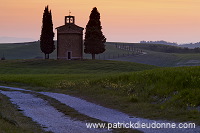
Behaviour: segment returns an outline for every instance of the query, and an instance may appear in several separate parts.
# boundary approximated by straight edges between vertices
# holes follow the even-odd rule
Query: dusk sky
[[[9,37],[28,38],[32,38],[35,40],[39,40],[41,32],[42,21],[42,17],[45,6],[49,4],[49,7],[52,11],[54,28],[55,28],[64,24],[64,16],[69,15],[69,10],[72,12],[71,15],[74,15],[76,20],[75,20],[77,25],[85,28],[86,25],[89,19],[89,16],[93,7],[97,7],[101,15],[101,20],[103,29],[102,30],[106,37],[107,41],[122,42],[138,42],[143,40],[147,41],[151,41],[162,40],[173,42],[181,43],[200,42],[200,0],[1,0],[0,9],[0,37]],[[54,32],[56,33],[56,29]]]

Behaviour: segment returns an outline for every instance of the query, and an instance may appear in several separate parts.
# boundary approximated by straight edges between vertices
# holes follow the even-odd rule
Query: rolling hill
[[[161,68],[154,66],[129,62],[94,60],[72,60],[68,61],[60,60],[53,60],[29,59],[27,60],[10,60],[0,61],[0,84],[8,86],[16,86],[38,91],[46,91],[69,94],[87,99],[89,101],[111,108],[123,111],[124,112],[136,116],[153,119],[165,119],[181,121],[192,121],[199,124],[199,104],[200,106],[199,96],[200,66],[192,67],[187,67]]]
[[[200,54],[198,53],[180,51],[182,52],[165,52],[165,48],[170,49],[181,49],[179,48],[174,46],[164,45],[155,44],[155,45],[160,47],[163,49],[157,49],[157,50],[151,47],[150,48],[148,44],[128,43],[107,42],[106,45],[106,50],[103,54],[96,55],[96,59],[105,60],[114,60],[123,61],[134,62],[152,65],[160,66],[164,67],[185,66],[195,66],[200,65]],[[44,57],[43,53],[41,53],[40,49],[39,42],[30,42],[28,43],[16,43],[4,44],[0,44],[0,57],[6,56],[4,57],[7,59],[33,59],[42,58]],[[141,50],[144,52],[138,54],[137,52],[126,49],[121,49],[116,47],[116,45],[127,46],[131,47],[130,46],[135,48],[135,50]],[[55,59],[56,59],[56,49],[51,55],[50,53],[50,58]],[[91,55],[85,54],[84,55],[84,59],[91,59]]]

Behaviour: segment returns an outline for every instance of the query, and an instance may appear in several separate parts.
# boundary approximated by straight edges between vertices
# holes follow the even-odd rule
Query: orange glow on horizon
[[[85,27],[88,21],[90,13],[93,7],[97,7],[101,15],[101,20],[103,28],[103,32],[106,36],[109,41],[116,41],[131,42],[136,42],[142,40],[160,40],[162,39],[167,41],[182,42],[192,42],[198,41],[198,36],[200,36],[200,15],[199,11],[200,7],[200,0],[133,0],[120,0],[116,1],[112,0],[103,0],[99,1],[93,0],[76,0],[72,1],[68,0],[20,0],[16,1],[8,0],[3,2],[0,6],[0,16],[1,20],[0,27],[0,36],[11,36],[32,38],[39,39],[42,21],[42,16],[44,8],[47,4],[52,11],[54,28],[64,24],[64,16],[68,15],[70,9],[76,20],[76,24],[82,27]]]

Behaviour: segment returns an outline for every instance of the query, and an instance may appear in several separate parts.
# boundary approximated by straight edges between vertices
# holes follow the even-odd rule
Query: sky
[[[31,38],[34,40],[39,40],[41,32],[42,20],[42,16],[46,5],[49,5],[49,7],[52,11],[52,13],[54,28],[64,25],[64,17],[69,15],[69,10],[71,11],[71,15],[75,16],[75,24],[84,28],[85,28],[89,18],[92,8],[96,6],[101,15],[102,30],[104,34],[108,41],[117,42],[138,42],[143,40],[148,41],[152,41],[163,40],[171,42],[183,43],[200,42],[200,0],[1,0],[0,9],[0,38],[4,37],[27,38]],[[53,31],[56,33],[56,30]]]

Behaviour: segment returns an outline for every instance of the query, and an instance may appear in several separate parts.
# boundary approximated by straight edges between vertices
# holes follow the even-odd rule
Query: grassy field
[[[200,114],[199,110],[200,102],[200,91],[199,87],[200,79],[200,67],[188,67],[166,68],[160,68],[153,66],[146,65],[128,62],[108,61],[95,60],[69,61],[47,60],[9,60],[7,61],[0,61],[0,81],[2,85],[10,85],[23,87],[27,89],[32,89],[38,91],[48,91],[64,93],[77,96],[101,105],[122,111],[131,115],[153,119],[165,119],[179,121],[193,121],[200,125]]]
[[[96,55],[96,59],[107,60],[114,60],[123,61],[134,62],[152,65],[160,66],[164,67],[185,66],[195,66],[200,65],[200,54],[198,53],[169,53],[153,51],[143,47],[143,44],[139,44],[119,43],[110,42],[106,43],[106,50],[103,54]],[[27,59],[42,58],[44,57],[43,53],[41,53],[40,49],[39,42],[31,42],[29,43],[6,44],[0,44],[0,57],[4,55],[6,59]],[[132,53],[136,53],[135,52],[124,50],[116,48],[115,44],[128,45],[132,45],[136,48],[142,50],[148,54],[142,55],[135,55],[137,54],[132,55]],[[56,49],[50,56],[51,59],[56,59]],[[91,55],[87,54],[84,54],[84,59],[91,59]],[[130,54],[129,56],[127,55]]]
[[[63,93],[73,95],[101,105],[107,107],[119,110],[128,114],[140,117],[155,119],[164,119],[182,122],[183,121],[192,121],[200,125],[200,94],[200,76],[200,67],[194,65],[200,65],[200,54],[196,53],[167,53],[154,51],[142,48],[142,45],[139,49],[144,51],[147,54],[141,55],[126,55],[133,52],[116,48],[115,43],[106,43],[106,52],[95,57],[102,60],[86,60],[91,57],[90,55],[84,54],[85,60],[79,61],[68,61],[54,60],[56,57],[56,50],[50,56],[51,60],[33,59],[43,57],[43,53],[40,52],[39,42],[32,42],[30,43],[8,44],[0,44],[0,56],[4,54],[7,59],[19,59],[17,60],[10,60],[0,61],[0,85],[14,86],[18,86],[26,89],[30,89],[38,91],[47,91]],[[29,119],[24,118],[20,120],[21,114],[16,113],[18,112],[15,107],[11,105],[5,97],[1,95],[0,114],[0,123],[5,123],[0,125],[0,130],[7,132],[12,132],[14,129],[17,132],[32,132],[32,128],[35,128],[39,132],[42,130],[34,123],[29,123]],[[4,112],[11,110],[17,117],[10,116]],[[15,126],[16,122],[23,125],[24,121],[30,124],[25,126]],[[174,68],[161,68],[155,66],[168,67],[177,66]],[[195,66],[193,67],[176,67],[179,66],[189,66]],[[63,108],[58,105],[55,106],[58,108]],[[127,62],[120,62],[122,61],[129,61]]]
[[[44,54],[42,53],[40,49],[40,45],[39,42],[30,42],[26,43],[16,43],[4,44],[0,44],[0,57],[2,57],[4,55],[6,59],[29,59],[40,58],[44,58]],[[116,57],[117,57],[119,53],[119,55],[128,54],[128,52],[124,50],[121,50],[114,47],[116,46],[108,43],[107,42],[106,47],[107,50],[103,53],[96,56],[97,59],[105,59]],[[50,58],[52,59],[56,59],[56,49],[51,55],[50,53]],[[91,55],[89,54],[84,54],[84,58],[86,59],[90,58],[91,60]],[[57,45],[57,43],[55,40],[55,45]]]
[[[43,57],[43,55],[40,50],[39,42],[32,42],[28,43],[18,43],[14,44],[16,43],[6,44],[0,44],[0,57],[4,56],[3,55],[4,53],[5,58],[8,59],[32,59],[38,57]],[[52,57],[54,57],[56,54],[57,53],[52,53]]]
[[[124,61],[141,63],[146,64],[159,66],[164,67],[169,67],[186,66],[199,66],[200,64],[200,53],[171,53],[155,51],[152,49],[147,48],[148,44],[130,43],[116,43],[112,42],[114,43],[107,43],[110,45],[119,45],[124,46],[122,45],[129,46],[133,47],[132,46],[136,49],[138,49],[143,51],[147,54],[141,55],[137,55],[122,57],[114,59],[112,60]],[[172,47],[174,46],[170,46],[168,47]]]
[[[134,62],[146,64],[159,66],[164,67],[171,67],[188,66],[199,66],[200,64],[200,53],[192,54],[184,54],[170,53],[156,52],[152,51],[144,50],[147,54],[139,56],[137,55],[125,57],[123,57],[115,59],[113,60],[119,61],[123,61]]]

